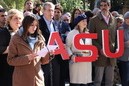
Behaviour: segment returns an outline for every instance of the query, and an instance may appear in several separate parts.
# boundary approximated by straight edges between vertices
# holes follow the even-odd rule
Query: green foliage
[[[94,6],[94,4],[95,0],[55,0],[58,1],[63,6],[64,10],[64,12],[68,11],[71,12],[74,8],[78,8],[85,9],[85,10],[89,9],[93,10]],[[2,5],[5,9],[9,10],[13,8],[20,9],[18,10],[23,10],[24,8],[24,4],[25,0],[0,0],[0,5]],[[112,10],[116,10],[123,9],[125,7],[129,8],[129,0],[111,0],[112,8]],[[34,0],[32,1],[40,2],[40,0]],[[44,1],[48,1],[50,0],[46,0]]]
[[[63,7],[64,8],[64,12],[67,12],[65,11],[70,12],[75,8],[81,8],[82,10],[83,6],[82,0],[59,0],[59,1]]]
[[[10,10],[8,9],[13,8],[14,4],[14,0],[13,1],[11,0],[12,1],[8,0],[1,0],[0,3],[5,9]]]
[[[24,8],[24,4],[25,0],[14,0],[15,2],[15,8],[18,9],[23,10]]]
[[[24,5],[24,0],[0,0],[0,4],[7,10],[9,10],[13,8],[17,9],[22,10],[24,6],[23,3]]]

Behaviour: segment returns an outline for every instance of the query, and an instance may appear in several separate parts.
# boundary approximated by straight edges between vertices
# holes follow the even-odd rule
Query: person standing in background
[[[75,10],[74,8],[71,16],[71,20],[70,25],[71,29],[75,29],[73,28],[76,26],[72,25],[74,20],[78,15],[82,14],[82,10],[78,8],[75,8]]]
[[[61,5],[60,4],[56,4],[58,5],[55,5],[54,15],[54,19],[53,17],[54,21],[55,28],[59,33],[63,43],[65,44],[65,41],[68,33],[71,29],[68,23],[64,22],[61,18],[63,11],[63,9]],[[69,75],[68,64],[68,60],[63,60],[61,55],[57,55],[58,60],[59,58],[60,68],[60,86],[65,86],[65,82],[68,81],[69,83]]]
[[[66,14],[63,14],[61,18],[61,20],[69,24],[70,24],[70,22],[71,18]]]
[[[0,41],[0,85],[3,86],[12,86],[12,79],[13,67],[8,65],[7,60],[8,51],[8,47],[10,40],[11,36],[9,31],[6,26],[6,19],[7,13],[5,9],[4,8],[0,8],[0,38],[1,36]]]
[[[64,22],[61,18],[62,17],[63,9],[61,5],[60,4],[56,4],[58,5],[55,5],[54,15],[54,19],[53,17],[54,21],[55,29],[58,31],[62,39],[63,43],[65,43],[65,40],[68,33],[71,29],[68,23]]]
[[[120,75],[121,81],[122,86],[129,86],[129,11],[127,11],[124,15],[124,22],[121,27],[117,28],[120,30],[123,30],[124,32],[124,54],[119,58],[118,59],[118,66]]]
[[[42,33],[42,34],[44,37],[46,41],[45,41],[47,45],[50,35],[50,33],[57,31],[55,27],[54,21],[53,19],[54,15],[55,5],[53,3],[49,2],[45,2],[43,8],[43,15],[40,16],[39,25],[40,25],[40,29]],[[49,64],[43,65],[42,64],[42,68],[44,72],[45,82],[45,86],[60,86],[60,64],[58,55],[55,55],[53,59],[51,60]]]
[[[97,86],[101,86],[103,78],[104,73],[105,75],[105,86],[113,86],[114,74],[114,68],[116,64],[116,59],[107,57],[103,52],[102,47],[102,30],[109,30],[109,44],[110,48],[109,46],[111,52],[115,52],[115,45],[116,37],[115,39],[116,35],[116,21],[115,19],[110,12],[111,5],[109,1],[110,0],[101,0],[99,3],[99,7],[101,11],[95,16],[91,19],[89,23],[89,28],[88,26],[90,33],[97,33],[98,37],[97,39],[93,39],[93,45],[95,45],[98,49],[99,53],[97,54],[99,55],[98,59],[94,62],[95,70],[95,74],[94,85]]]
[[[33,9],[33,14],[37,15],[38,16],[42,15],[42,4],[38,4],[38,2]]]
[[[6,21],[7,19],[7,25],[11,35],[12,36],[18,31],[20,26],[21,26],[23,18],[24,18],[23,15],[23,13],[16,9],[12,9],[8,11],[8,15]]]
[[[90,56],[91,55],[91,51],[89,50],[80,50],[76,48],[75,47],[73,42],[74,38],[77,34],[85,33],[88,34],[89,32],[87,28],[87,16],[84,14],[82,14],[80,15],[74,19],[74,23],[73,21],[75,28],[71,31],[69,32],[67,37],[66,40],[66,48],[71,59],[70,59],[69,63],[69,67],[70,81],[70,86],[87,86],[89,85],[87,84],[92,82],[92,66],[91,62],[75,62],[75,58],[78,56],[81,56],[79,57],[83,58],[87,56]],[[92,45],[92,40],[88,38],[83,38],[85,39],[80,39],[80,44],[83,45]]]
[[[33,13],[33,11],[34,5],[33,0],[26,0],[24,4],[24,12],[28,11]]]

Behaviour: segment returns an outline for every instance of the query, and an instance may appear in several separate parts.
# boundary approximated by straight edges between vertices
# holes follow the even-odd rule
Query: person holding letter
[[[44,37],[46,41],[44,42],[48,45],[49,45],[49,41],[51,34],[52,33],[57,31],[55,27],[54,21],[53,19],[54,15],[55,5],[51,2],[45,2],[43,6],[43,15],[40,16],[39,25],[41,31],[43,36],[44,36]],[[48,63],[50,64],[42,65],[42,68],[44,72],[45,86],[60,86],[60,59],[59,61],[60,55],[55,55],[53,59]]]
[[[88,34],[89,33],[87,27],[87,16],[84,14],[79,15],[76,19],[75,17],[74,23],[75,27],[72,31],[69,32],[67,37],[66,40],[66,48],[71,59],[70,58],[69,65],[70,81],[70,86],[87,86],[87,84],[92,82],[92,78],[91,73],[92,73],[91,62],[75,62],[75,58],[79,56],[81,57],[79,58],[86,58],[84,57],[89,56],[91,55],[91,51],[89,50],[80,50],[75,47],[73,42],[74,38],[77,34],[86,33]],[[80,40],[80,44],[85,45],[92,45],[92,40],[89,38],[83,38],[81,39]]]
[[[22,27],[19,30],[12,38],[9,45],[9,51],[7,60],[9,65],[11,65],[15,67],[13,74],[13,86],[45,86],[44,83],[44,81],[43,72],[41,68],[41,64],[45,64],[49,62],[49,54],[51,53],[47,53],[45,57],[43,58],[37,55],[37,52],[41,50],[41,49],[45,47],[45,42],[44,37],[41,35],[38,24],[39,26],[38,20],[35,15],[31,14],[31,15],[25,17],[22,23]]]
[[[109,39],[109,48],[112,53],[115,52],[115,42],[116,38],[115,40],[116,34],[116,23],[115,19],[112,15],[109,10],[110,10],[111,7],[110,0],[100,0],[99,3],[99,7],[101,11],[95,16],[91,19],[89,23],[89,28],[88,26],[90,33],[97,33],[98,37],[97,39],[93,39],[93,45],[94,45],[98,48],[99,52],[99,56],[97,60],[93,63],[96,63],[94,64],[95,68],[95,74],[94,85],[97,86],[101,86],[101,83],[103,79],[103,75],[105,74],[105,85],[103,86],[111,86],[113,85],[114,73],[114,68],[116,63],[116,59],[109,57],[103,52],[103,47],[102,47],[103,45],[102,36],[103,38],[102,34],[102,30],[109,30],[109,37],[106,39]]]
[[[118,66],[120,75],[121,81],[122,86],[129,86],[129,11],[127,11],[124,15],[124,22],[121,27],[117,28],[120,30],[124,30],[124,54],[119,58],[118,59]]]

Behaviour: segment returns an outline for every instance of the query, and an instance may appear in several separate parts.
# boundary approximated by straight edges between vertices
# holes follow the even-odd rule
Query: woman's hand
[[[27,55],[29,60],[30,60],[30,61],[35,59],[38,55],[36,53],[32,53],[32,54]]]
[[[75,62],[75,55],[72,55],[71,57],[71,61],[74,62]]]
[[[52,56],[55,54],[55,50],[51,50],[49,53],[51,57]]]

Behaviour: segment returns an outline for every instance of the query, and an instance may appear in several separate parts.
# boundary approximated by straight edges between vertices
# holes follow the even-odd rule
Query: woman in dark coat
[[[7,59],[8,47],[10,40],[11,36],[9,31],[8,30],[6,26],[5,28],[6,13],[4,9],[0,9],[0,38],[1,36],[0,41],[0,86],[12,86],[11,82],[12,84],[12,77],[13,67],[8,65],[7,63]]]

